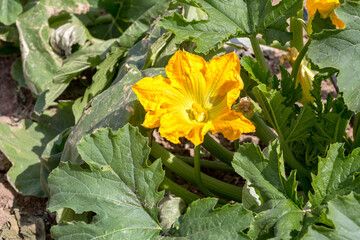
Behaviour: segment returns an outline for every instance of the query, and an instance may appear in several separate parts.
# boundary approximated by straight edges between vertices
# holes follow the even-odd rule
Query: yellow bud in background
[[[315,75],[306,65],[304,61],[302,61],[296,78],[296,85],[300,83],[302,88],[302,94],[303,96],[301,100],[302,103],[307,103],[312,102],[315,100],[314,99],[310,92],[313,88],[312,83],[314,79],[314,75]],[[290,54],[282,57],[281,61],[282,65],[285,60],[287,60],[293,66],[295,62],[298,55],[298,51],[294,48],[289,48],[288,50]]]

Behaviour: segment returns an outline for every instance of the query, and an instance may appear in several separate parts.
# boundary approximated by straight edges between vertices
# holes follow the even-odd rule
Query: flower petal
[[[233,111],[228,111],[227,113],[221,116],[217,119],[213,121],[214,130],[212,132],[213,134],[217,133],[221,133],[225,136],[224,137],[230,140],[234,140],[239,139],[242,133],[246,133],[253,132],[255,131],[255,127],[250,120],[246,119],[242,113],[240,113]]]
[[[218,104],[222,102],[225,97],[226,99],[226,104],[230,109],[235,100],[239,97],[240,91],[243,87],[243,83],[240,77],[240,63],[235,53],[230,53],[221,57],[217,57],[213,58],[210,62],[205,76],[206,82],[206,90],[208,102],[212,105]]]
[[[199,145],[203,142],[205,134],[209,131],[212,126],[211,124],[200,123],[191,120],[187,117],[187,113],[183,112],[173,112],[171,113],[167,113],[162,116],[159,131],[161,136],[172,142],[176,144],[180,143],[179,138],[184,137],[190,141],[195,145]]]
[[[332,12],[329,16],[333,24],[337,27],[341,29],[345,28],[346,24],[345,26],[345,23],[336,16],[335,12]]]
[[[336,7],[337,8],[340,4],[339,0],[308,0],[306,6],[306,7],[308,10],[311,17],[313,18],[317,11],[325,18],[329,16],[333,11]]]
[[[162,108],[169,107],[169,108],[179,106],[179,104],[186,105],[186,99],[180,92],[173,88],[170,84],[170,80],[163,77],[159,75],[153,78],[149,77],[146,77],[137,82],[132,88],[136,94],[140,102],[143,106],[146,111],[153,111],[157,110],[160,105]]]
[[[167,112],[167,109],[163,109],[159,108],[159,109],[155,111],[151,111],[151,110],[146,113],[145,118],[145,119],[142,125],[147,128],[155,128],[160,126],[160,120],[163,114]]]
[[[178,90],[184,95],[188,96],[189,99],[200,104],[204,101],[205,81],[204,77],[207,67],[207,63],[202,57],[183,51],[178,50],[171,58],[168,63],[166,67],[166,73],[168,77],[171,81],[171,85]]]

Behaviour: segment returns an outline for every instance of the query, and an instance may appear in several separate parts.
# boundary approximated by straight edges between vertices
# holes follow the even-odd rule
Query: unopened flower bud
[[[232,108],[234,110],[238,112],[239,112],[243,113],[246,118],[250,119],[253,117],[254,113],[254,106],[250,98],[246,97],[242,98],[241,98],[239,103],[234,105]]]

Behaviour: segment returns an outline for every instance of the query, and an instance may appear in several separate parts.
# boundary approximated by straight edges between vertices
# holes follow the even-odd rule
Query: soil
[[[0,152],[0,236],[4,239],[51,239],[49,232],[50,227],[56,223],[55,216],[46,211],[46,198],[39,198],[32,196],[25,196],[17,192],[15,188],[9,183],[6,173],[11,166],[11,164],[5,156]],[[0,122],[11,123],[17,122],[19,119],[28,118],[34,105],[34,100],[29,90],[19,87],[16,81],[11,78],[11,63],[20,56],[0,56]],[[155,130],[153,136],[158,142],[171,151],[176,154],[187,156],[193,156],[193,144],[183,139],[181,145],[175,145],[161,138],[158,132]],[[226,172],[210,170],[205,169],[204,172],[223,181],[239,186],[243,186],[243,181],[237,174]],[[282,55],[287,53],[279,50],[265,50],[265,57],[273,74],[279,74],[279,70],[278,66]],[[239,142],[252,142],[261,146],[259,139],[253,134],[243,134]],[[336,96],[336,92],[331,82],[323,82],[323,97],[330,93]],[[213,137],[232,151],[234,146],[233,142],[227,140],[219,134]],[[199,191],[196,186],[189,184],[180,178],[174,175],[174,180],[179,184],[186,184],[189,190],[199,194]],[[203,157],[211,160],[215,160],[203,149]],[[347,133],[352,137],[350,126]],[[284,67],[291,68],[288,64]],[[61,97],[66,98],[65,93]]]

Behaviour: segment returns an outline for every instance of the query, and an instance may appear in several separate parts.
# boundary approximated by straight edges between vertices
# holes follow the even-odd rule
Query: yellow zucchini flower
[[[339,0],[307,0],[306,8],[307,8],[312,19],[313,18],[314,18],[317,10],[321,15],[324,18],[330,17],[331,20],[334,25],[339,28],[344,28],[345,24],[337,17],[334,11],[340,4]]]
[[[177,51],[172,57],[165,69],[168,79],[161,76],[143,78],[132,87],[140,102],[147,112],[143,126],[149,128],[154,128],[159,127],[159,131],[161,136],[174,143],[180,143],[179,138],[183,136],[196,145],[200,145],[203,141],[205,135],[209,130],[213,133],[221,133],[230,140],[238,139],[242,133],[246,133],[255,131],[254,125],[241,113],[231,110],[232,105],[239,96],[241,88],[243,90],[243,83],[240,77],[240,63],[235,53],[230,53],[220,57],[215,57],[208,64],[202,57],[183,51]]]
[[[300,65],[299,71],[298,71],[296,79],[296,85],[300,84],[302,88],[302,96],[303,96],[301,100],[302,103],[307,103],[312,102],[314,101],[314,97],[312,96],[310,92],[313,88],[312,83],[314,79],[315,74],[307,67],[304,61],[302,61]],[[281,65],[286,60],[288,60],[291,65],[293,66],[299,53],[298,52],[296,48],[289,48],[290,55],[283,56],[281,60]]]

